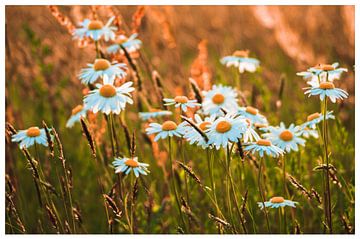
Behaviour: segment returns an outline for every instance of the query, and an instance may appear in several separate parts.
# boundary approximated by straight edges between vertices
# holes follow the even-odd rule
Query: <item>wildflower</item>
[[[245,133],[247,129],[247,123],[245,118],[234,115],[234,114],[229,113],[224,116],[222,116],[215,120],[214,122],[206,132],[207,132],[209,139],[209,144],[214,144],[218,150],[221,146],[225,148],[229,142],[237,142]]]
[[[89,94],[84,97],[84,103],[95,113],[100,111],[106,114],[114,113],[116,114],[120,114],[121,110],[125,109],[126,103],[132,104],[134,102],[131,98],[130,92],[134,91],[134,88],[130,86],[134,83],[132,82],[127,82],[119,87],[115,87],[113,84],[115,79],[110,79],[105,76],[103,80],[103,84],[96,84],[97,89],[90,91]]]
[[[321,122],[324,118],[323,114],[317,112],[312,114],[307,117],[307,121],[300,126],[303,128],[308,127],[312,129],[315,129],[317,124]],[[333,115],[333,111],[327,111],[326,114],[325,118],[326,120],[331,119],[335,119],[335,116]]]
[[[170,137],[174,136],[181,137],[184,131],[184,124],[182,123],[178,125],[175,122],[171,121],[166,121],[161,125],[157,123],[151,123],[147,129],[146,130],[146,131],[148,135],[153,134],[157,134],[155,138],[154,137],[154,141],[156,141],[160,139],[165,139],[166,137]]]
[[[83,106],[85,105],[77,105],[74,109],[73,107],[72,113],[69,119],[66,124],[66,127],[69,128],[74,127],[72,126],[76,123],[74,122],[79,122],[81,118],[85,118],[87,113],[88,108]]]
[[[144,121],[149,120],[149,119],[163,116],[167,116],[172,115],[172,112],[170,111],[165,111],[155,110],[157,111],[145,112],[139,112],[139,117]]]
[[[343,72],[347,72],[347,68],[337,68],[339,64],[340,63],[333,63],[332,65],[326,64],[318,64],[317,66],[309,68],[307,71],[297,73],[298,76],[302,76],[305,80],[309,80],[307,82],[310,86],[314,86],[327,81],[333,82],[334,80],[339,79],[342,73]]]
[[[164,98],[163,100],[165,103],[164,105],[168,106],[169,105],[175,105],[176,108],[181,107],[181,110],[184,112],[188,111],[187,110],[187,108],[194,108],[197,106],[201,106],[201,104],[197,103],[197,100],[190,100],[185,96],[177,96],[173,99],[168,98]]]
[[[278,147],[272,144],[270,140],[262,139],[261,139],[257,141],[258,142],[248,144],[244,149],[245,151],[249,151],[253,153],[258,152],[260,156],[261,157],[263,157],[265,153],[266,154],[273,157],[278,157],[284,153],[284,151]]]
[[[106,76],[111,79],[116,77],[123,78],[125,77],[127,73],[126,72],[127,68],[126,64],[122,63],[113,62],[112,65],[108,60],[104,59],[96,59],[94,63],[92,64],[89,63],[87,68],[82,69],[79,75],[78,76],[82,83],[85,84],[91,84],[95,82],[99,77],[104,78],[102,77]]]
[[[19,132],[13,135],[12,136],[12,142],[20,142],[20,148],[28,148],[36,143],[37,144],[41,144],[47,147],[48,145],[45,129],[40,129],[37,127],[31,127],[26,130],[19,130]]]
[[[184,133],[183,137],[188,141],[189,141],[190,145],[196,143],[196,145],[200,146],[204,149],[208,147],[209,145],[201,134],[189,124],[185,124],[184,127]],[[195,125],[205,134],[206,130],[212,125],[215,120],[216,115],[211,115],[210,117],[206,117],[204,120],[197,114],[196,113],[194,117]]]
[[[306,127],[302,127],[300,131],[300,135],[299,136],[307,138],[312,137],[317,138],[319,137],[318,132],[319,131]]]
[[[255,72],[257,68],[258,68],[260,63],[258,59],[253,58],[249,58],[249,52],[248,50],[244,51],[240,51],[238,50],[234,52],[232,56],[226,56],[221,59],[221,63],[225,65],[226,65],[226,67],[234,66],[239,68],[239,72],[242,73],[246,71],[251,72]]]
[[[264,208],[264,203],[265,205],[265,207],[276,208],[288,206],[295,208],[296,208],[296,204],[298,204],[298,202],[290,201],[292,200],[287,200],[282,197],[276,196],[278,197],[272,197],[269,201],[265,202],[258,202],[258,206],[262,209]]]
[[[250,106],[246,106],[248,107],[239,107],[238,112],[238,114],[243,116],[248,119],[253,123],[259,125],[261,124],[263,126],[268,124],[266,117],[260,114],[258,109],[255,108]]]
[[[150,165],[149,164],[138,162],[138,158],[137,157],[129,158],[123,157],[125,158],[115,158],[115,162],[114,160],[112,163],[115,168],[115,173],[119,173],[122,172],[126,174],[129,174],[131,170],[133,171],[136,177],[139,177],[140,174],[145,175],[147,175],[149,172],[150,171],[146,168]]]
[[[73,34],[75,39],[76,38],[82,39],[85,37],[89,37],[96,41],[100,40],[103,36],[105,40],[105,41],[114,40],[115,38],[115,31],[118,29],[115,27],[110,25],[114,19],[114,17],[113,17],[108,20],[108,21],[104,27],[104,25],[102,21],[98,20],[92,20],[86,19],[81,23],[80,24],[80,28],[74,30]]]
[[[304,94],[308,94],[310,96],[309,97],[313,95],[318,95],[320,96],[320,100],[323,101],[326,96],[330,98],[331,102],[335,103],[337,99],[343,99],[348,97],[348,93],[345,91],[339,88],[335,88],[334,84],[331,82],[322,82],[318,85],[314,86],[304,89],[307,89]]]
[[[298,151],[298,145],[300,145],[304,146],[305,144],[305,140],[300,137],[301,133],[301,128],[292,124],[287,129],[285,126],[283,122],[281,122],[279,127],[274,127],[269,130],[270,132],[262,135],[267,139],[270,140],[274,145],[287,152],[291,152],[291,150]]]
[[[124,47],[126,50],[126,51],[130,53],[135,52],[139,49],[140,49],[142,43],[141,40],[137,39],[136,39],[138,35],[137,33],[133,33],[128,39],[125,35],[121,35],[115,40],[115,44],[112,45],[107,48],[107,52],[113,54],[119,51],[122,53],[123,53],[121,49],[120,45]]]
[[[248,119],[246,119],[247,124],[247,128],[244,134],[244,135],[243,139],[245,143],[259,140],[260,138],[260,137],[257,133],[254,128],[254,124]]]
[[[219,85],[213,85],[211,90],[207,91],[203,91],[204,99],[202,103],[203,110],[205,114],[209,114],[211,115],[213,114],[222,115],[222,113],[221,109],[225,109],[228,113],[237,111],[238,106],[236,96],[237,98],[237,94],[236,92],[233,88],[225,86]]]

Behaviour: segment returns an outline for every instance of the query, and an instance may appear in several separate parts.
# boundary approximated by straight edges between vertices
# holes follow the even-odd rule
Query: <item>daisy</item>
[[[238,114],[243,116],[248,119],[254,124],[264,126],[268,124],[266,117],[260,114],[258,109],[255,108],[250,106],[246,106],[248,107],[239,107],[238,112]]]
[[[257,133],[254,128],[254,124],[248,119],[246,119],[247,124],[247,128],[245,133],[243,139],[245,143],[250,142],[257,141],[261,138],[260,137]]]
[[[302,127],[303,128],[308,127],[312,129],[315,129],[317,124],[324,120],[324,117],[322,113],[319,113],[317,112],[312,114],[307,117],[307,121],[301,125]],[[333,111],[327,111],[326,114],[325,118],[326,120],[331,119],[335,119],[335,116],[333,115]]]
[[[215,145],[216,149],[218,149],[222,146],[223,148],[227,147],[229,142],[236,142],[243,137],[247,129],[247,123],[245,118],[237,116],[229,113],[224,116],[222,116],[215,120],[213,124],[211,124],[210,128],[206,130],[209,139],[208,143]]]
[[[202,135],[192,126],[186,122],[185,121],[184,128],[184,133],[183,137],[188,141],[190,145],[196,143],[197,146],[201,146],[204,149],[208,147],[209,145]],[[216,115],[211,115],[210,117],[206,117],[204,120],[197,114],[195,114],[194,119],[194,124],[205,134],[206,134],[206,130],[212,125],[215,120]]]
[[[237,98],[237,94],[236,92],[233,88],[225,86],[219,85],[213,85],[211,90],[207,91],[203,91],[204,99],[202,103],[204,114],[208,114],[213,115],[211,114],[223,115],[222,108],[226,110],[228,112],[236,112],[238,107],[237,101],[236,96]]]
[[[126,77],[126,72],[127,68],[126,64],[122,63],[113,62],[112,65],[108,60],[104,59],[96,59],[94,63],[93,64],[89,63],[87,68],[82,69],[79,75],[78,76],[82,83],[85,84],[91,84],[95,82],[99,77],[103,78],[106,75],[109,79],[117,77],[122,78]]]
[[[165,139],[166,137],[170,137],[174,136],[181,137],[184,131],[184,124],[182,123],[178,125],[175,122],[171,121],[166,121],[161,125],[157,123],[151,123],[147,129],[146,127],[146,131],[148,135],[153,134],[157,134],[153,141],[155,141],[159,140],[161,137],[161,139]]]
[[[255,72],[257,68],[258,68],[260,63],[258,59],[253,58],[249,58],[249,52],[248,50],[244,51],[240,51],[238,50],[234,52],[232,56],[226,56],[221,59],[221,63],[225,65],[226,65],[226,67],[234,66],[239,68],[239,72],[242,73],[246,71],[251,72]]]
[[[155,110],[157,111],[143,112],[139,112],[139,116],[141,120],[145,121],[151,119],[151,118],[155,118],[164,116],[168,116],[172,115],[172,112],[170,111],[165,111]]]
[[[77,105],[76,107],[72,109],[72,113],[66,124],[66,127],[69,128],[74,127],[72,126],[76,123],[74,122],[79,122],[81,118],[85,118],[87,114],[87,111],[88,109],[82,105]]]
[[[282,197],[276,196],[278,197],[272,197],[269,201],[265,202],[258,202],[258,206],[262,209],[263,209],[265,204],[265,207],[276,208],[288,206],[295,208],[296,208],[296,204],[298,204],[298,202],[295,202],[290,200],[286,200]]]
[[[114,40],[115,38],[115,31],[118,29],[115,27],[110,25],[114,19],[114,17],[113,17],[108,20],[108,21],[104,27],[104,25],[102,21],[98,20],[92,20],[86,19],[81,23],[80,24],[80,28],[74,30],[73,34],[75,39],[76,38],[82,39],[85,37],[89,37],[96,41],[100,40],[103,36],[105,40],[105,41]]]
[[[108,115],[111,113],[120,114],[121,111],[125,109],[126,103],[132,104],[134,102],[131,98],[130,92],[134,91],[134,88],[130,86],[134,83],[132,82],[127,82],[119,87],[115,87],[113,84],[115,79],[110,79],[105,76],[103,80],[103,84],[96,84],[97,89],[90,91],[89,94],[84,97],[84,104],[88,106],[95,114],[100,111]]]
[[[272,144],[270,140],[263,139],[261,139],[256,142],[257,143],[251,143],[246,146],[245,146],[244,150],[247,151],[249,151],[253,153],[258,152],[260,157],[263,157],[265,153],[266,154],[273,157],[278,157],[284,153],[284,151],[278,147]]]
[[[13,135],[12,136],[12,142],[20,142],[20,148],[28,148],[36,143],[37,144],[41,144],[45,146],[48,146],[45,129],[40,129],[37,127],[31,127],[26,130],[19,130],[19,132]]]
[[[194,108],[197,106],[201,106],[201,104],[197,103],[197,100],[190,100],[185,96],[177,96],[173,99],[168,98],[164,98],[163,100],[165,103],[164,105],[168,106],[171,105],[175,105],[176,108],[180,107],[183,112],[186,112],[187,110],[187,108]]]
[[[305,140],[300,137],[301,133],[301,128],[292,124],[287,129],[285,126],[283,122],[281,122],[279,127],[277,127],[271,128],[269,133],[263,134],[264,137],[272,142],[274,145],[287,152],[296,151],[298,151],[298,145],[304,146],[305,144]]]
[[[115,162],[114,160],[112,163],[115,168],[115,173],[119,173],[122,172],[126,174],[127,175],[131,172],[129,171],[133,171],[136,177],[139,177],[140,174],[145,175],[147,175],[149,172],[150,171],[146,168],[150,165],[149,164],[138,162],[138,158],[137,157],[129,158],[123,157],[125,158],[115,158]]]
[[[319,85],[310,87],[304,89],[307,89],[304,94],[308,94],[310,96],[309,97],[313,95],[318,95],[320,96],[320,100],[323,101],[324,100],[326,96],[330,98],[331,102],[335,103],[337,99],[341,99],[341,100],[348,97],[348,93],[345,91],[339,88],[335,88],[334,84],[331,82],[321,82]]]
[[[115,40],[115,44],[112,45],[107,48],[108,53],[113,54],[119,51],[122,53],[123,53],[120,46],[121,44],[126,50],[126,51],[130,53],[135,52],[140,49],[142,43],[141,40],[137,39],[136,39],[138,35],[137,33],[133,33],[128,39],[125,35],[121,35]]]
[[[311,129],[307,127],[302,127],[300,131],[298,132],[300,132],[299,136],[303,137],[308,138],[312,137],[317,138],[319,137],[318,132],[317,130]]]

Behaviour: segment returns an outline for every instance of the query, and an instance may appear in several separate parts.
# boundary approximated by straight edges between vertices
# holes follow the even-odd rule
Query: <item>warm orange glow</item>
[[[107,84],[108,85],[104,85],[100,88],[99,92],[101,96],[108,98],[112,97],[116,95],[116,90],[114,86]]]
[[[177,128],[177,124],[175,122],[171,121],[165,121],[162,125],[162,130],[167,131],[175,130]]]
[[[36,137],[40,135],[40,129],[37,127],[31,127],[27,129],[26,135],[30,137]]]

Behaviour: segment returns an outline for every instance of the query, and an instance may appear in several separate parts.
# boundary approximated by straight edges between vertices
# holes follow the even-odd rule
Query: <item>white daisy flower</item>
[[[145,121],[151,119],[151,118],[155,118],[164,116],[168,116],[172,115],[172,112],[170,111],[165,111],[155,110],[157,111],[143,112],[139,112],[139,116],[141,120]]]
[[[239,50],[234,52],[232,56],[226,56],[221,59],[220,62],[228,67],[233,66],[238,67],[240,73],[244,73],[246,71],[251,72],[255,72],[257,68],[258,68],[260,63],[258,59],[253,58],[249,58],[249,51],[239,51]]]
[[[201,134],[192,126],[186,122],[184,122],[184,133],[183,137],[188,141],[190,145],[196,143],[197,146],[201,146],[204,149],[208,147],[209,145]],[[207,117],[203,120],[198,114],[195,114],[194,119],[194,123],[206,136],[206,131],[212,124],[215,120],[216,116],[214,115],[209,116],[211,117]]]
[[[308,127],[312,129],[315,129],[317,124],[324,120],[324,117],[322,113],[319,113],[317,112],[312,114],[307,117],[307,121],[300,126],[303,128]],[[326,114],[325,118],[326,120],[331,119],[335,119],[335,116],[333,115],[333,111],[327,111]]]
[[[317,139],[319,137],[318,132],[317,130],[306,127],[305,127],[300,130],[300,134],[299,136],[307,138],[313,137]]]
[[[250,120],[253,124],[262,125],[267,125],[268,123],[266,117],[259,113],[259,110],[253,107],[249,106],[245,107],[239,107],[238,111],[238,114]]]
[[[298,202],[295,202],[290,200],[286,200],[282,197],[272,197],[269,201],[265,202],[258,202],[258,206],[262,209],[263,209],[265,204],[265,207],[276,208],[288,206],[295,208],[296,208],[296,204],[298,204]]]
[[[89,94],[84,97],[84,104],[91,110],[96,114],[99,110],[107,115],[111,113],[120,114],[121,111],[125,109],[126,103],[133,104],[133,99],[132,101],[130,92],[134,91],[134,88],[130,86],[134,83],[132,82],[127,82],[119,87],[115,87],[113,84],[115,79],[110,79],[105,76],[103,80],[105,82],[102,84],[96,84],[97,89],[90,91]]]
[[[305,144],[305,140],[300,137],[301,133],[301,128],[292,124],[287,129],[285,126],[283,122],[281,122],[279,127],[275,127],[271,128],[269,133],[263,134],[263,138],[264,137],[269,140],[276,146],[287,152],[296,151],[298,151],[298,145],[304,146]]]
[[[36,143],[36,144],[40,144],[46,146],[47,148],[48,144],[45,129],[40,129],[37,127],[31,127],[26,130],[19,130],[16,134],[12,135],[12,142],[20,142],[19,146],[21,147],[19,148],[28,148]]]
[[[321,82],[319,85],[311,87],[305,88],[303,88],[307,90],[303,93],[309,95],[309,97],[314,95],[314,96],[318,95],[320,96],[320,100],[322,101],[327,97],[332,101],[330,102],[336,103],[336,100],[339,99],[341,100],[347,98],[349,94],[345,91],[339,88],[335,88],[334,84],[331,82]]]
[[[113,62],[112,65],[108,60],[104,59],[96,59],[94,63],[93,64],[89,63],[87,68],[82,69],[79,75],[78,76],[82,83],[85,84],[91,84],[95,82],[98,78],[106,76],[111,79],[112,78],[118,77],[120,78],[124,78],[127,74],[126,72],[127,68],[126,64],[122,63]]]
[[[112,163],[115,168],[115,173],[119,173],[121,172],[126,174],[126,175],[130,173],[130,171],[133,171],[136,177],[139,177],[140,174],[145,175],[147,175],[149,172],[150,171],[146,168],[150,165],[149,164],[138,162],[138,158],[137,157],[129,158],[123,157],[125,158],[115,158],[115,162],[114,160]]]
[[[108,21],[104,27],[104,24],[99,20],[92,20],[86,19],[81,23],[80,24],[80,28],[74,30],[73,34],[75,39],[80,38],[78,39],[82,39],[85,37],[89,37],[96,41],[100,40],[102,37],[106,40],[104,41],[114,40],[116,35],[114,31],[116,31],[118,27],[110,26],[115,17],[111,17]]]
[[[164,105],[168,106],[171,105],[175,105],[176,108],[180,107],[183,112],[186,112],[187,110],[187,108],[194,108],[198,106],[201,106],[201,104],[197,103],[197,100],[190,100],[185,96],[177,96],[173,99],[168,98],[164,98],[163,100],[165,103]]]
[[[182,123],[178,125],[175,122],[171,121],[166,121],[161,125],[157,123],[151,123],[147,129],[146,127],[146,132],[148,135],[153,134],[157,134],[154,139],[154,141],[158,141],[160,138],[163,139],[167,138],[168,137],[174,137],[172,136],[182,137],[182,136],[184,132],[184,123]]]
[[[72,113],[66,124],[66,127],[69,128],[73,127],[73,125],[77,122],[79,122],[81,118],[85,118],[87,114],[88,109],[82,105],[77,105],[74,109],[73,107]]]
[[[262,157],[266,154],[267,155],[273,157],[278,157],[282,155],[283,155],[284,151],[278,147],[272,144],[270,140],[263,139],[259,139],[256,143],[251,143],[246,146],[245,146],[244,150],[249,152],[254,153],[258,152],[259,156]]]
[[[214,145],[218,150],[221,146],[224,148],[228,146],[229,142],[236,142],[242,138],[245,133],[247,129],[247,123],[245,118],[237,116],[229,113],[224,116],[222,116],[215,120],[214,122],[206,132],[209,139],[208,143]]]
[[[254,128],[255,127],[253,123],[248,119],[246,119],[247,124],[247,128],[245,132],[243,138],[243,140],[245,143],[250,142],[257,141],[262,138],[258,135]]]
[[[238,107],[237,100],[237,94],[235,90],[233,88],[225,86],[219,85],[213,85],[211,90],[209,91],[203,91],[204,98],[202,104],[204,114],[210,115],[215,114],[219,115],[223,115],[222,108],[228,112],[229,113],[236,112]]]
[[[122,50],[120,46],[121,45],[125,48],[128,53],[137,52],[135,51],[139,50],[142,44],[141,40],[137,39],[136,39],[138,35],[137,33],[133,33],[128,39],[125,35],[121,35],[115,40],[115,44],[112,45],[107,48],[107,52],[113,54],[119,51],[122,55],[123,54]]]

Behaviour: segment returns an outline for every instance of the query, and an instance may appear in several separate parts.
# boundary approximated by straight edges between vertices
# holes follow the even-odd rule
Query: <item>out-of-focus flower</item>
[[[317,86],[313,86],[308,88],[304,88],[307,90],[303,93],[309,95],[309,97],[313,95],[315,96],[318,95],[320,96],[320,100],[323,101],[327,96],[332,101],[330,102],[336,103],[336,100],[339,99],[344,99],[348,97],[348,93],[345,91],[339,88],[335,88],[334,84],[331,82],[322,82]]]
[[[127,68],[126,64],[122,63],[113,62],[112,65],[108,60],[104,59],[96,59],[94,63],[93,64],[89,63],[87,68],[82,69],[79,75],[78,76],[79,78],[83,84],[91,84],[95,82],[98,78],[106,76],[110,79],[117,77],[121,78],[125,77],[127,73],[126,72]]]
[[[112,113],[119,114],[124,108],[125,110],[126,103],[132,104],[133,102],[130,92],[134,91],[134,88],[130,86],[134,83],[132,82],[127,82],[119,87],[115,87],[113,84],[115,79],[110,79],[104,75],[103,84],[96,84],[97,89],[90,91],[84,98],[84,104],[91,110],[95,113],[99,111],[104,112],[102,113],[108,114]]]
[[[307,121],[301,125],[301,128],[310,127],[308,128],[315,129],[316,127],[316,125],[322,121],[323,121],[324,117],[322,113],[319,113],[317,112],[312,114],[307,117]],[[333,111],[327,111],[325,117],[326,120],[331,119],[335,119],[335,116],[333,115]]]
[[[247,50],[238,50],[234,52],[232,56],[226,56],[221,59],[221,63],[225,65],[226,65],[226,67],[234,66],[239,68],[240,73],[244,73],[246,71],[251,72],[255,72],[257,68],[258,68],[260,63],[258,59],[253,58],[249,58],[249,51]]]
[[[106,40],[104,41],[114,40],[115,38],[115,32],[113,32],[117,30],[117,27],[111,26],[110,26],[113,20],[114,20],[114,16],[108,20],[108,22],[104,25],[102,21],[98,20],[94,20],[86,19],[82,22],[80,24],[81,27],[74,30],[73,34],[75,39],[76,38],[82,39],[85,37],[89,37],[95,41],[99,41],[102,37]]]
[[[276,196],[278,197],[272,197],[269,201],[265,202],[258,202],[258,206],[262,209],[263,209],[265,204],[265,207],[276,208],[288,206],[295,208],[296,208],[296,204],[298,204],[298,202],[295,202],[290,200],[286,200],[282,197]]]
[[[182,123],[178,125],[175,122],[171,121],[166,121],[161,125],[157,123],[151,123],[147,129],[146,127],[146,133],[149,135],[153,134],[157,134],[155,138],[154,137],[154,141],[158,141],[160,138],[163,139],[167,138],[168,137],[174,137],[172,136],[182,137],[182,136],[184,132],[184,123]]]
[[[194,127],[187,123],[185,123],[184,126],[184,133],[183,137],[192,145],[192,144],[196,143],[196,145],[200,146],[204,149],[208,147],[209,145],[204,138]],[[194,119],[195,120],[194,124],[205,134],[206,134],[206,130],[212,125],[215,120],[216,115],[211,115],[210,117],[206,117],[204,120],[197,114],[195,114]]]
[[[129,158],[123,157],[125,158],[115,158],[115,162],[114,160],[112,163],[115,168],[115,173],[119,173],[121,172],[129,175],[130,171],[133,171],[136,177],[139,177],[140,174],[145,175],[147,175],[149,172],[150,171],[146,168],[150,165],[149,164],[138,162],[138,158],[137,157]]]
[[[307,138],[312,137],[317,138],[319,137],[318,132],[319,131],[306,127],[305,127],[300,130],[300,134],[299,136]]]
[[[81,118],[85,118],[87,114],[88,108],[83,105],[77,105],[76,107],[72,109],[72,113],[66,124],[66,127],[69,128],[73,127],[73,125],[77,122],[79,122]]]
[[[151,118],[155,118],[164,116],[168,116],[172,115],[172,112],[170,111],[163,111],[157,110],[159,111],[142,112],[139,112],[139,116],[141,120],[145,121],[151,119]]]
[[[208,114],[213,115],[211,114],[223,115],[221,109],[225,110],[229,113],[236,112],[238,107],[237,100],[237,94],[235,90],[233,88],[225,86],[219,85],[213,85],[211,90],[209,91],[203,91],[204,99],[202,103],[203,110],[205,114]]]
[[[201,106],[201,104],[196,102],[198,101],[196,100],[190,100],[185,96],[176,96],[176,97],[172,99],[168,98],[164,98],[163,100],[165,103],[164,105],[168,106],[171,105],[175,105],[176,108],[181,107],[181,110],[184,112],[188,111],[187,110],[187,108],[194,108],[197,106]]]
[[[284,153],[284,151],[278,147],[272,144],[270,140],[262,139],[261,139],[257,141],[258,142],[248,144],[244,149],[245,151],[249,151],[253,153],[258,153],[260,157],[263,157],[266,153],[266,155],[274,157],[278,157]]]
[[[133,33],[128,39],[125,35],[121,35],[115,40],[115,44],[110,45],[107,49],[107,52],[111,54],[117,53],[118,51],[123,54],[122,50],[120,46],[121,44],[126,50],[126,51],[130,53],[135,52],[140,49],[142,43],[141,40],[137,39],[138,34],[137,33]]]
[[[245,107],[239,107],[238,112],[239,115],[243,116],[248,119],[254,124],[260,125],[258,124],[267,125],[268,123],[266,117],[259,113],[259,110],[253,107],[249,106]]]
[[[243,140],[245,143],[250,142],[257,141],[261,138],[260,137],[257,133],[254,128],[255,127],[251,120],[247,119],[246,119],[247,124],[247,128],[245,134],[244,132]]]
[[[19,148],[28,148],[36,143],[37,144],[41,144],[47,147],[48,145],[45,129],[40,129],[37,127],[31,127],[25,130],[19,130],[16,134],[12,135],[12,142],[20,142],[19,146],[21,147]]]

